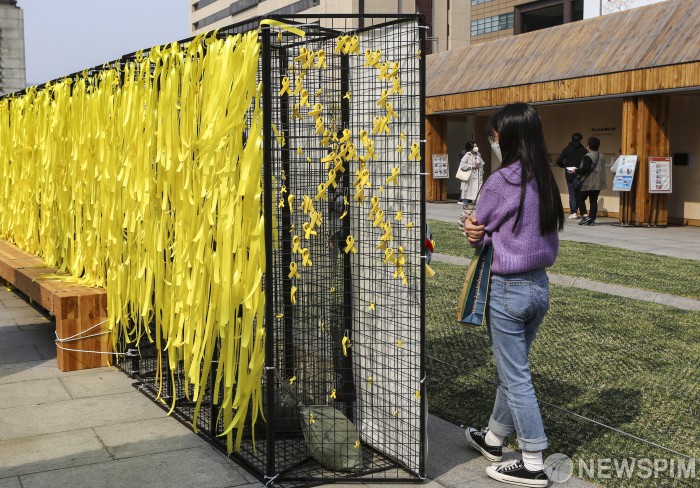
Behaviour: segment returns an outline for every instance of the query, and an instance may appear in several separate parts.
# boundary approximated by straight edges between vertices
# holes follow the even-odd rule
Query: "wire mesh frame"
[[[264,286],[269,291],[265,317],[267,331],[267,374],[263,381],[266,397],[267,424],[258,421],[255,446],[252,431],[245,432],[242,450],[231,455],[261,479],[285,486],[304,485],[316,482],[363,480],[394,482],[419,480],[424,477],[426,444],[426,407],[424,377],[424,270],[422,252],[425,219],[424,156],[424,59],[418,51],[426,37],[421,16],[363,16],[372,26],[357,29],[361,23],[359,16],[290,16],[276,19],[287,24],[302,24],[307,34],[306,40],[264,26],[261,32],[262,55],[259,75],[263,82],[264,132],[264,210],[266,218],[266,247],[269,251]],[[339,219],[340,207],[323,200],[316,204],[325,221],[317,229],[318,240],[308,243],[315,267],[299,288],[298,305],[291,303],[292,278],[286,277],[294,248],[288,233],[294,222],[292,212],[275,201],[288,177],[287,190],[314,197],[317,185],[328,178],[319,161],[331,150],[320,145],[315,128],[308,120],[297,123],[287,97],[276,95],[287,66],[302,46],[326,50],[328,69],[308,74],[323,90],[332,130],[351,129],[356,141],[361,127],[371,133],[377,107],[376,99],[382,95],[375,68],[365,67],[365,56],[332,55],[339,36],[356,36],[369,51],[382,50],[384,58],[401,64],[402,85],[408,94],[392,96],[397,113],[410,114],[408,122],[397,116],[391,137],[375,136],[380,163],[374,163],[376,197],[382,193],[377,186],[385,186],[386,219],[394,218],[397,224],[391,242],[405,249],[407,284],[392,275],[393,269],[385,264],[386,254],[374,252],[379,230],[367,224],[362,205],[353,204],[352,178],[358,161],[348,161],[346,171],[338,176],[336,193],[349,199],[344,220]],[[309,457],[302,429],[299,408],[281,404],[286,382],[297,375],[299,380],[294,388],[294,397],[308,403],[331,404],[359,426],[363,467],[349,472],[327,469]],[[138,355],[121,362],[119,367],[140,381],[139,389],[167,409],[174,399],[174,415],[223,451],[226,442],[216,435],[225,429],[217,408],[222,399],[212,399],[214,377],[209,376],[203,406],[195,420],[191,391],[186,392],[182,363],[173,374],[173,381],[159,380],[158,353],[154,345],[142,342]],[[260,18],[218,30],[220,38],[257,28]],[[356,232],[359,257],[343,250],[345,237]],[[296,143],[312,157],[312,164],[294,159]],[[273,124],[288,136],[286,148],[275,143]],[[417,144],[421,161],[407,160],[411,142]],[[395,166],[402,171],[395,189],[388,181]],[[350,353],[340,355],[344,336],[351,340]],[[101,66],[68,77],[99,74]],[[116,65],[130,61],[136,53],[111,63]],[[318,330],[328,327],[327,337],[321,340]],[[167,352],[162,352],[161,365],[168,364]],[[314,87],[314,100],[322,97]],[[401,209],[404,221],[396,220]],[[129,346],[122,340],[121,352]]]
[[[350,129],[359,152],[361,128],[371,133],[379,111],[376,100],[386,96],[375,70],[364,65],[366,56],[331,55],[341,36],[358,35],[362,52],[382,50],[382,61],[394,57],[400,64],[406,96],[391,97],[399,113],[411,113],[411,122],[395,123],[393,135],[376,144],[382,164],[369,164],[376,173],[375,194],[390,204],[386,209],[386,218],[402,219],[394,230],[403,250],[412,264],[408,288],[416,292],[412,298],[405,285],[386,270],[387,255],[374,247],[381,233],[366,221],[369,208],[355,203],[351,181],[359,163],[347,160],[345,172],[337,178],[337,188],[328,188],[326,199],[315,197],[318,184],[329,181],[328,166],[319,161],[341,145],[319,143],[323,137],[318,128],[318,117],[305,116],[300,97],[277,95],[272,89],[265,92],[265,169],[265,213],[277,217],[267,220],[269,241],[269,254],[265,288],[272,291],[267,314],[267,341],[268,376],[267,404],[279,407],[267,410],[270,425],[295,423],[294,414],[280,408],[277,396],[287,388],[286,381],[295,381],[294,388],[305,404],[332,404],[355,422],[363,442],[363,469],[348,474],[325,469],[310,460],[295,464],[299,450],[305,449],[301,432],[268,429],[267,479],[301,482],[338,480],[409,481],[423,476],[425,456],[425,400],[423,381],[424,289],[422,251],[424,239],[424,158],[406,169],[409,144],[414,142],[422,155],[424,80],[424,62],[418,51],[425,35],[417,16],[371,18],[372,27],[357,30],[358,17],[288,17],[277,19],[289,23],[315,24],[303,40],[272,29],[263,29],[262,75],[265,86],[283,86],[295,87],[304,60],[297,57],[302,50],[326,53],[327,69],[305,71],[302,82],[310,97],[309,110],[321,102],[326,130],[342,138],[342,129]],[[305,193],[314,200],[315,208],[324,220],[313,233],[295,240],[312,219],[289,203],[289,195],[300,198]],[[303,265],[295,246],[306,247],[315,263],[301,271],[301,279],[289,277],[289,264]],[[393,188],[389,182],[394,167],[414,178]],[[405,334],[401,320],[414,323],[414,338]],[[401,37],[401,26],[413,29],[413,43]],[[360,253],[345,252],[351,234]],[[351,348],[341,355],[341,342],[350,338]],[[414,438],[402,429],[413,422]],[[281,133],[285,144],[271,136]],[[416,367],[412,378],[409,373],[411,363]]]

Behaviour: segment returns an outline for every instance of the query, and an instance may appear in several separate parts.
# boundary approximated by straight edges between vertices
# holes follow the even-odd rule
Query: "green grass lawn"
[[[700,261],[675,258],[627,250],[622,260],[620,248],[587,243],[561,240],[559,253],[555,265],[548,271],[558,274],[625,286],[696,299],[700,299]],[[474,254],[469,247],[465,237],[461,234],[457,225],[452,223],[430,220],[429,222],[433,236],[436,241],[435,252],[457,256],[470,257]]]
[[[674,458],[678,456],[560,411],[559,407],[685,454],[700,458],[700,313],[573,288],[552,285],[550,310],[533,347],[531,357],[534,383],[538,393],[550,446],[545,455],[560,452],[573,458],[576,468],[579,460],[610,458]],[[437,275],[429,280],[426,307],[429,403],[431,412],[454,423],[482,427],[487,423],[494,399],[496,375],[485,329],[460,326],[454,322],[455,309],[465,272],[465,267],[433,262]],[[608,486],[698,486],[696,479],[686,484],[669,479],[625,480],[614,478],[594,482]],[[512,438],[509,446],[517,447]]]

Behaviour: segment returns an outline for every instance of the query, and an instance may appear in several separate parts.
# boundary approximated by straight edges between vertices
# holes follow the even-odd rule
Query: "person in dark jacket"
[[[563,168],[572,167],[580,167],[581,161],[588,151],[581,143],[583,135],[579,133],[574,133],[571,137],[571,141],[563,150],[556,161],[557,165]],[[581,212],[577,214],[578,207],[577,192],[573,185],[576,176],[575,172],[565,169],[565,175],[569,196],[569,205],[570,213],[569,218],[573,219],[586,214],[585,209],[581,209]]]
[[[579,225],[595,225],[598,207],[597,203],[600,191],[607,187],[604,167],[604,163],[602,155],[599,151],[600,141],[597,137],[589,137],[587,147],[589,151],[583,158],[580,166],[575,172],[576,176],[583,179],[582,185],[577,194],[578,202],[578,207],[585,209],[585,201],[588,197],[590,205],[590,213],[586,215],[579,221]]]

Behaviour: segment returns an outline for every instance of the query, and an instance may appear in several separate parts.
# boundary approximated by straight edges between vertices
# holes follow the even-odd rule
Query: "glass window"
[[[471,22],[471,35],[476,36],[502,30],[511,29],[514,25],[514,13],[506,13],[508,14],[503,14],[475,20]]]

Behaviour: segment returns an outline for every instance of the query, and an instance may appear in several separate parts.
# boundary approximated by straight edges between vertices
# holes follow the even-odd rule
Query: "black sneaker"
[[[578,223],[578,225],[590,225],[587,223],[591,221],[590,217],[583,217]]]
[[[588,217],[587,223],[586,221],[585,225],[592,226],[596,226],[595,221],[589,218]]]
[[[498,462],[502,460],[502,446],[490,446],[485,442],[485,438],[488,428],[485,428],[480,431],[470,427],[465,430],[465,434],[469,445],[481,453],[487,459],[494,462]]]
[[[530,471],[526,469],[522,460],[517,460],[498,466],[490,466],[486,468],[487,475],[491,478],[501,482],[516,485],[530,487],[546,487],[549,482],[548,478],[544,470]]]

